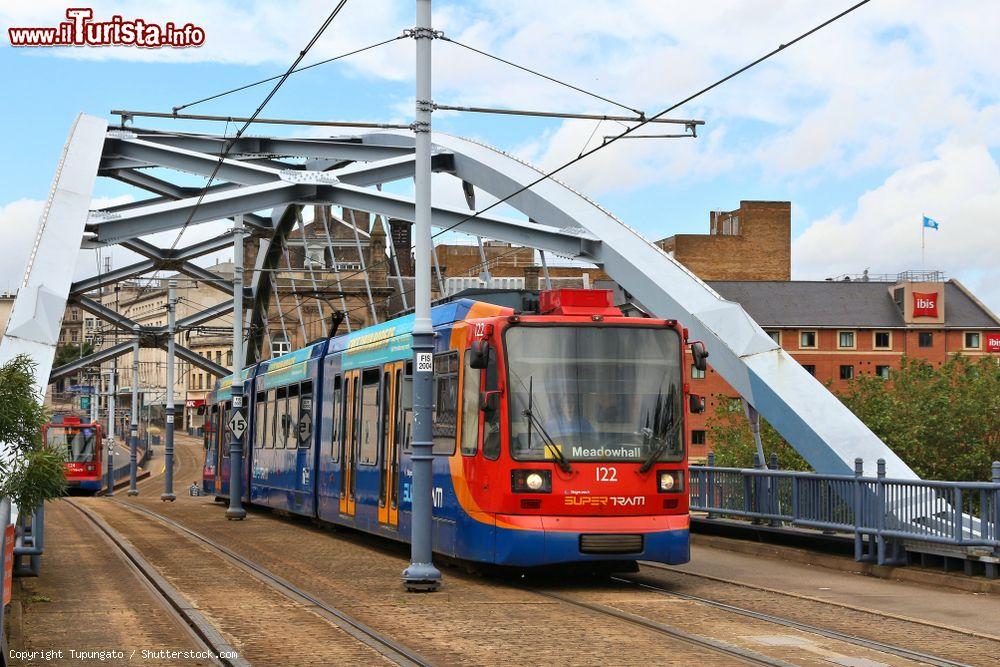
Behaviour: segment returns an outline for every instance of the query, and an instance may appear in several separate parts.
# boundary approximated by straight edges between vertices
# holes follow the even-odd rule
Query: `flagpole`
[[[926,270],[925,265],[925,241],[926,219],[926,215],[922,213],[921,228],[921,251],[922,261],[921,268],[922,272]]]

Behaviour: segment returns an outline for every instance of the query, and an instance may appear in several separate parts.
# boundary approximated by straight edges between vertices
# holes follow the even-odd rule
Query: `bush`
[[[41,429],[49,417],[36,392],[33,373],[36,364],[26,355],[20,355],[0,368],[0,440],[13,450],[9,460],[0,461],[0,497],[8,497],[23,511],[29,511],[47,501],[64,495],[66,488],[64,473],[65,452],[48,447],[42,442]]]

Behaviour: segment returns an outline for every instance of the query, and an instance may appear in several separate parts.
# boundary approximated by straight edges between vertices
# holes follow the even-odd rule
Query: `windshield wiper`
[[[653,428],[645,427],[641,429],[644,439],[653,440],[655,429],[662,420],[663,414],[669,405],[669,417],[663,430],[664,435],[639,469],[640,473],[646,473],[658,459],[676,436],[679,424],[675,418],[674,400],[675,396],[674,386],[670,385],[665,402],[658,400],[653,419]],[[646,417],[648,425],[649,415],[647,411]]]
[[[644,461],[639,470],[642,473],[646,473],[659,458],[673,439],[676,437],[677,429],[672,418],[668,429],[656,447]],[[644,436],[652,440],[652,433],[651,429],[643,428]],[[648,436],[645,435],[648,430]]]
[[[533,399],[533,376],[529,376],[528,399],[527,409],[522,411],[522,415],[528,417],[529,421],[528,438],[528,447],[530,451],[531,441],[532,426],[537,428],[544,441],[545,446],[552,454],[561,470],[568,473],[572,471],[572,467],[564,454],[549,435],[532,411]]]

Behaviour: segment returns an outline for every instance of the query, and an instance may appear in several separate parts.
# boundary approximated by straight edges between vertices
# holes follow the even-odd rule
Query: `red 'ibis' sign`
[[[1000,332],[988,332],[985,336],[985,351],[992,353],[1000,353]]]
[[[913,312],[913,317],[929,317],[938,318],[938,302],[939,294],[935,292],[925,293],[913,292],[913,297],[914,301]]]

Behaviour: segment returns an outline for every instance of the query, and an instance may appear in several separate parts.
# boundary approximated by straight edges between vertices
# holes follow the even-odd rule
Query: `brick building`
[[[666,251],[703,280],[773,280],[786,281],[791,279],[791,202],[767,201],[741,201],[737,211],[711,211],[709,234],[680,234],[657,241],[657,245]]]
[[[956,352],[973,357],[1000,352],[1000,320],[957,280],[946,280],[938,274],[927,276],[907,271],[891,280],[785,281],[709,281],[709,285],[727,299],[739,302],[760,326],[810,373],[836,393],[845,388],[848,381],[863,374],[889,378],[905,355],[939,365]],[[710,367],[703,375],[689,366],[690,391],[707,397],[707,412],[689,419],[692,458],[701,459],[713,448],[706,426],[721,396],[735,397],[737,393]]]

